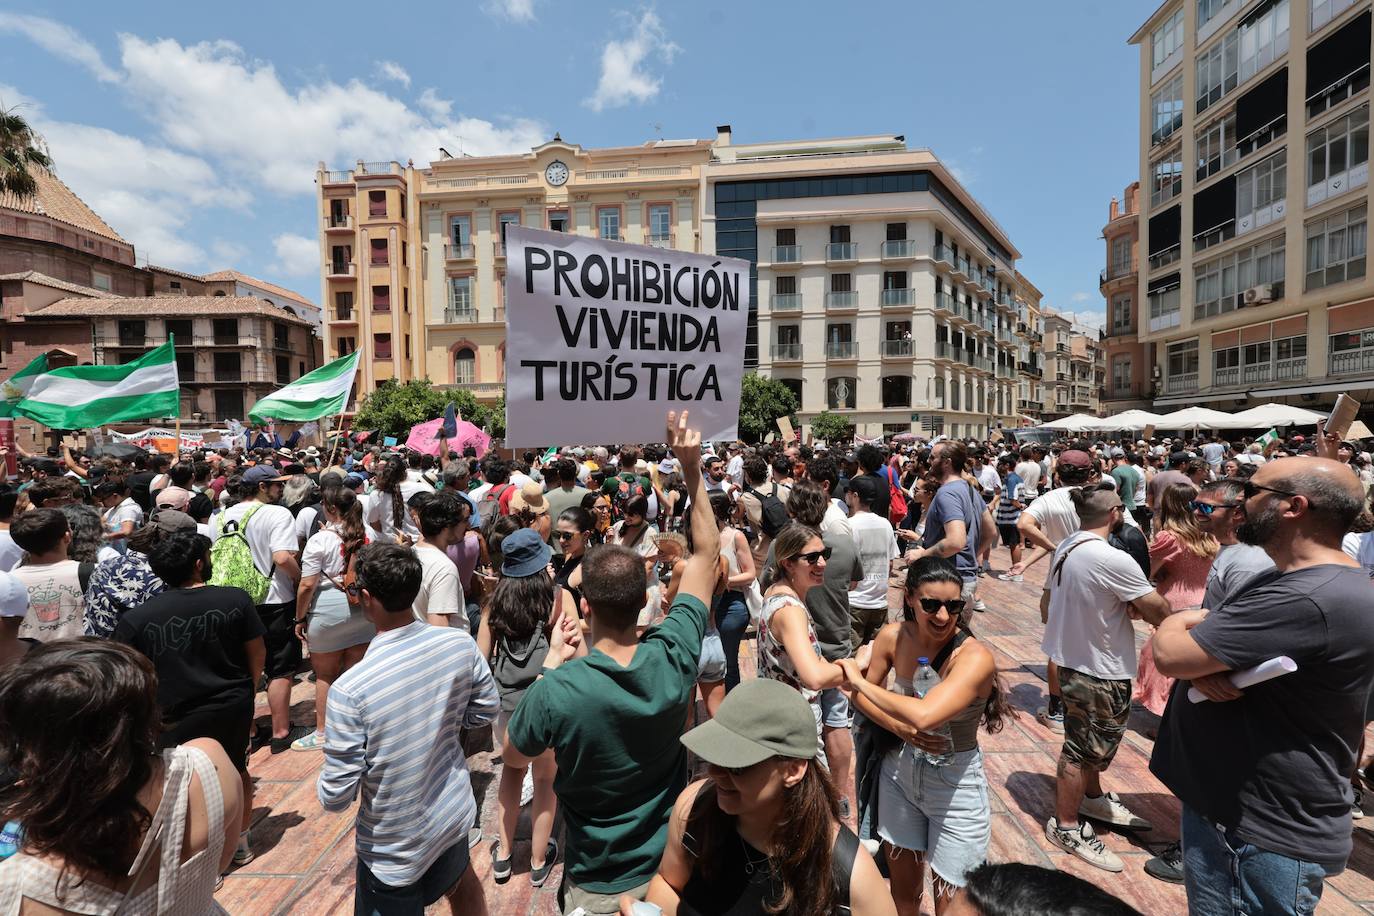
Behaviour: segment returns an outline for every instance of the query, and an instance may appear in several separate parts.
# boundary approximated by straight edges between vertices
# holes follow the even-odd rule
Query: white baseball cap
[[[27,615],[29,608],[29,595],[27,590],[14,576],[7,572],[0,572],[0,617],[13,618],[22,618]]]

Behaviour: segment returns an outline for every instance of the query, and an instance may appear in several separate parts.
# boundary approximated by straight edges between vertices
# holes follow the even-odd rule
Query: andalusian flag
[[[10,379],[0,384],[0,418],[9,418],[15,415],[14,408],[28,393],[36,378],[48,370],[47,355],[43,354],[34,359]]]
[[[335,360],[303,376],[295,382],[256,402],[248,416],[253,422],[264,423],[270,419],[294,422],[313,420],[343,412],[359,364],[360,350]]]
[[[1263,448],[1267,447],[1270,443],[1277,441],[1280,437],[1275,427],[1271,429],[1257,439],[1256,442]]]
[[[76,366],[53,369],[34,378],[25,396],[14,407],[14,414],[33,419],[52,429],[83,429],[114,422],[179,417],[179,384],[173,343],[170,338],[167,343],[147,352],[133,362],[121,365]]]

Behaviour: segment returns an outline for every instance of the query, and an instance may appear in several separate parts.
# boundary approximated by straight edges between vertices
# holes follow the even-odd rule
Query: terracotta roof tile
[[[314,305],[310,300],[298,293],[272,283],[245,274],[235,270],[225,270],[207,274],[200,278],[205,281],[225,281],[232,280],[259,287],[263,289],[308,305]]]
[[[38,187],[35,196],[23,199],[11,193],[0,191],[0,208],[26,213],[45,216],[124,244],[130,244],[102,219],[58,178],[52,173],[40,168],[32,171]]]
[[[135,317],[169,317],[200,316],[233,317],[247,315],[259,315],[288,323],[311,326],[308,322],[258,297],[216,296],[187,297],[181,296],[158,296],[154,297],[114,297],[98,299],[65,298],[28,314],[27,320],[126,316]]]
[[[28,282],[85,296],[103,298],[115,298],[115,294],[97,289],[57,279],[36,271],[24,272],[0,275],[0,281],[7,280],[15,280]]]

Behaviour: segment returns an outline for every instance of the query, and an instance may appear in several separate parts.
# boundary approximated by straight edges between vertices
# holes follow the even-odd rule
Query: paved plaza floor
[[[1147,770],[1152,741],[1145,734],[1154,721],[1148,713],[1134,711],[1125,742],[1103,782],[1134,811],[1152,821],[1153,831],[1134,835],[1101,830],[1105,843],[1125,861],[1125,873],[1113,876],[1052,848],[1042,830],[1053,809],[1055,764],[1061,740],[1034,720],[1034,710],[1044,702],[1045,661],[1040,650],[1039,596],[1045,561],[1018,584],[987,578],[980,580],[980,593],[990,609],[973,620],[974,634],[991,646],[1020,717],[996,735],[980,734],[991,794],[993,824],[989,859],[994,862],[1018,861],[1067,870],[1113,892],[1147,915],[1186,913],[1183,889],[1148,878],[1143,871],[1144,861],[1177,837],[1178,803]],[[264,747],[252,755],[249,768],[256,781],[252,833],[256,859],[228,875],[217,899],[231,914],[351,913],[355,869],[353,813],[323,812],[316,799],[315,782],[322,758],[319,752],[287,752],[273,756]],[[500,887],[490,879],[490,841],[496,834],[496,793],[490,737],[484,738],[470,761],[485,839],[473,852],[473,865],[484,884],[492,916],[557,913],[556,896],[561,874],[561,860],[544,887],[536,890],[529,884],[529,820],[524,815],[514,853],[515,875]],[[1318,912],[1331,915],[1374,912],[1374,808],[1370,817],[1355,822],[1354,851],[1346,871],[1329,880]],[[293,690],[293,722],[313,723],[313,685],[303,677]],[[746,642],[741,660],[747,676],[753,676],[753,648]],[[992,556],[994,570],[1010,565],[1006,550],[999,547]],[[266,696],[260,694],[258,713],[266,719]],[[1149,628],[1137,623],[1137,640],[1143,641]],[[922,912],[932,912],[928,890]],[[448,912],[442,904],[430,909],[434,913]]]

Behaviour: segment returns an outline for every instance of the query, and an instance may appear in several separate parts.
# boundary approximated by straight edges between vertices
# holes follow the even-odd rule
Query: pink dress
[[[1167,570],[1167,577],[1161,594],[1169,603],[1172,612],[1200,607],[1205,593],[1207,577],[1214,557],[1196,555],[1171,532],[1161,531],[1151,542],[1149,550],[1152,569]],[[1175,680],[1160,674],[1154,666],[1151,643],[1148,639],[1139,654],[1138,671],[1133,699],[1157,715],[1162,715]]]

